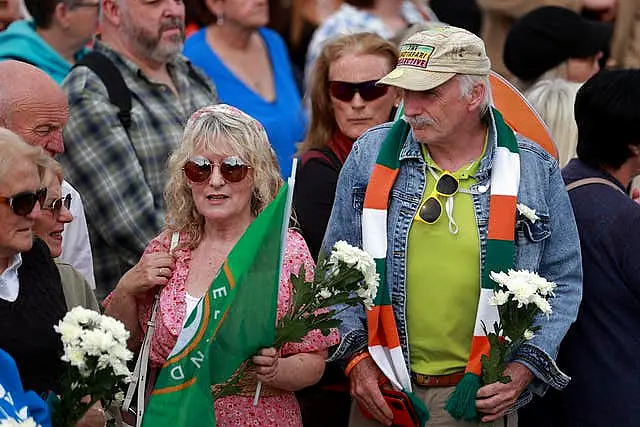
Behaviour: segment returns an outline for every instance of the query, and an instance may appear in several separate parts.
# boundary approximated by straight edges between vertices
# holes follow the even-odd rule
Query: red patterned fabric
[[[150,363],[153,368],[161,366],[172,349],[182,326],[186,311],[186,291],[185,284],[190,270],[191,251],[187,248],[175,250],[176,264],[173,276],[161,293],[155,331],[151,341]],[[252,397],[234,396],[218,399],[215,403],[216,421],[219,426],[243,425],[268,426],[302,426],[300,411],[294,393],[285,393],[274,397],[261,397],[258,405],[253,407]],[[278,298],[278,320],[284,315],[291,299],[291,285],[289,278],[292,273],[298,273],[300,266],[304,264],[308,280],[312,279],[314,263],[305,242],[299,233],[289,230],[287,238]],[[285,344],[281,352],[282,356],[305,352],[311,352],[325,349],[340,342],[336,329],[326,338],[317,330],[309,333],[301,343]],[[163,234],[151,241],[145,252],[154,252],[167,251],[170,243],[169,235]],[[139,320],[144,333],[146,330],[146,322],[150,315],[152,295],[139,302]]]

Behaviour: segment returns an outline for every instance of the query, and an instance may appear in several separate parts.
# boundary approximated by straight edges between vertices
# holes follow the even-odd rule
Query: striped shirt
[[[98,76],[85,67],[74,68],[63,83],[70,107],[70,119],[64,129],[65,152],[60,156],[67,178],[79,191],[83,198],[93,251],[97,293],[99,298],[104,297],[126,271],[138,261],[149,241],[156,236],[164,225],[165,208],[163,198],[163,190],[168,177],[167,162],[170,153],[179,145],[186,121],[195,110],[217,102],[217,94],[211,81],[181,56],[167,65],[179,97],[166,85],[154,82],[145,76],[138,66],[100,41],[96,41],[94,49],[107,56],[118,68],[132,95],[132,122],[128,135],[118,119],[118,108],[110,102],[105,86]]]

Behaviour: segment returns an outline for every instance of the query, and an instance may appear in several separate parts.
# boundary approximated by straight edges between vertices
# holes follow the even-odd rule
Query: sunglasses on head
[[[42,206],[41,209],[50,211],[55,214],[58,214],[63,206],[68,210],[70,209],[72,197],[70,193],[67,196],[53,200],[49,206]]]
[[[47,188],[42,188],[34,192],[24,192],[16,194],[10,197],[0,197],[0,203],[8,203],[14,213],[19,216],[26,216],[32,212],[36,203],[40,203],[41,208],[46,200]]]
[[[329,91],[332,97],[344,102],[350,102],[357,92],[364,101],[372,101],[385,95],[388,90],[388,86],[380,86],[376,85],[377,80],[367,81],[358,83],[354,83],[338,81],[333,81],[329,82]]]
[[[238,183],[246,177],[250,167],[239,157],[232,156],[223,159],[220,163],[213,162],[203,157],[196,157],[188,160],[183,167],[184,174],[189,180],[195,183],[200,183],[208,180],[213,172],[213,167],[218,166],[222,177],[225,181],[232,183]]]
[[[438,179],[434,188],[430,196],[423,202],[418,211],[416,218],[428,224],[434,224],[442,216],[443,208],[442,202],[439,200],[438,196],[443,196],[447,197],[455,195],[458,191],[459,187],[459,183],[458,179],[445,170]]]

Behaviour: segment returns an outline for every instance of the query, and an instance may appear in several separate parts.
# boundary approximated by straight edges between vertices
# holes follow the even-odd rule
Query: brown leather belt
[[[411,375],[413,381],[416,385],[424,387],[448,387],[457,385],[463,377],[465,373],[464,372],[460,372],[447,375],[440,375],[430,376],[412,372]]]

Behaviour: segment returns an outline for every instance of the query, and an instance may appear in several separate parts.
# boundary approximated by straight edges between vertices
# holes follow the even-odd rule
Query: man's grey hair
[[[457,75],[457,77],[462,98],[467,98],[471,95],[474,85],[479,83],[483,85],[485,89],[484,98],[480,106],[480,116],[483,117],[489,112],[490,108],[493,104],[491,89],[488,76],[460,74]]]

